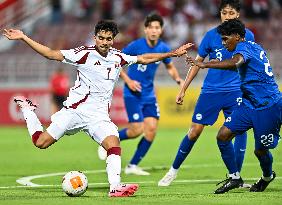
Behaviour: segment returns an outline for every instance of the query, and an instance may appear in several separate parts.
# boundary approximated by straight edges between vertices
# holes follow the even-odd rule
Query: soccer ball
[[[62,180],[62,186],[63,190],[67,195],[72,197],[76,196],[80,196],[85,193],[88,187],[88,181],[86,176],[80,171],[71,171],[67,173],[66,173]]]

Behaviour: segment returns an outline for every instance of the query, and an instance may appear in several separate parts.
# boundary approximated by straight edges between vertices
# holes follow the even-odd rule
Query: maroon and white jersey
[[[77,48],[68,50],[61,50],[61,52],[64,57],[63,63],[67,63],[72,65],[77,66],[77,78],[74,87],[71,88],[69,92],[69,96],[64,103],[66,108],[76,108],[80,104],[86,102],[91,104],[95,104],[99,103],[111,105],[113,90],[115,85],[119,77],[120,72],[123,66],[124,67],[137,62],[137,56],[133,56],[127,55],[116,49],[112,48],[109,51],[107,57],[101,56],[97,51],[95,46],[82,46]]]

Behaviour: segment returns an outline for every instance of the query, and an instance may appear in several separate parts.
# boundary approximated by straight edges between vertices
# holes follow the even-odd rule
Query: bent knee
[[[217,139],[223,141],[228,141],[233,140],[231,139],[235,136],[230,129],[224,126],[222,126],[219,131],[217,135]]]
[[[192,125],[189,131],[188,130],[188,135],[190,140],[195,141],[198,139],[202,132],[204,128],[204,125]]]
[[[135,138],[141,135],[144,131],[143,125],[133,125],[135,126],[130,126],[127,131],[127,135],[131,138]]]
[[[267,148],[266,150],[254,150],[254,154],[259,157],[262,156],[266,155],[268,152]]]
[[[38,138],[35,140],[33,140],[34,145],[38,148],[41,149],[45,149],[47,148],[55,142],[57,141],[48,134],[44,133],[43,133],[41,134],[40,134]]]

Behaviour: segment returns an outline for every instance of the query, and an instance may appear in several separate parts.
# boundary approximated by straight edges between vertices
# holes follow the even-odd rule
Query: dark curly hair
[[[158,21],[159,22],[161,27],[163,27],[164,22],[163,19],[159,14],[155,13],[153,13],[149,14],[148,16],[146,16],[144,24],[145,27],[148,27],[149,26],[151,22],[156,21]]]
[[[101,31],[105,31],[108,32],[108,31],[112,32],[112,33],[114,37],[119,33],[117,24],[114,21],[110,20],[102,20],[98,22],[95,27],[94,32],[96,36],[97,34],[97,33]]]
[[[241,7],[240,0],[222,0],[220,4],[219,9],[220,11],[228,5],[233,8],[238,12],[240,12]]]
[[[244,39],[246,31],[245,30],[245,25],[238,19],[231,19],[229,20],[224,22],[220,25],[217,28],[217,30],[220,35],[224,35],[229,36],[233,34],[237,34]]]

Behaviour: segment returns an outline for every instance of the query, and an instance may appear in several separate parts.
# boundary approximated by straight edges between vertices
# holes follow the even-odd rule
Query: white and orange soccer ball
[[[80,196],[85,193],[88,187],[88,181],[86,176],[80,171],[71,171],[67,173],[66,173],[62,180],[62,187],[64,192],[69,196],[73,197]]]

